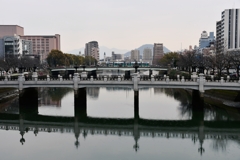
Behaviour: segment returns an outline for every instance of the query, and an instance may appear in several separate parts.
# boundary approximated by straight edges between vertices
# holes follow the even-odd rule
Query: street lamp
[[[77,73],[77,68],[80,68],[76,65],[73,67],[76,69],[75,73]]]
[[[138,63],[135,59],[135,63],[133,67],[135,68],[135,73],[137,73],[137,70],[139,67]]]

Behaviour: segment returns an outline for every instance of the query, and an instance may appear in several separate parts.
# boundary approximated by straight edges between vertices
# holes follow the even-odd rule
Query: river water
[[[74,112],[74,93],[73,89],[61,88],[44,89],[40,88],[38,91],[38,114],[34,114],[31,119],[23,119],[20,113],[18,97],[6,103],[1,103],[0,130],[0,141],[1,159],[6,160],[20,159],[29,160],[48,160],[56,159],[60,160],[73,159],[96,160],[143,160],[147,159],[156,160],[163,159],[174,160],[197,159],[240,160],[240,112],[238,108],[210,103],[206,99],[203,111],[195,111],[192,102],[192,96],[191,91],[180,89],[158,89],[150,88],[139,90],[139,118],[136,119],[134,112],[134,91],[130,89],[112,88],[86,88],[87,102],[86,118],[82,120],[76,120]]]

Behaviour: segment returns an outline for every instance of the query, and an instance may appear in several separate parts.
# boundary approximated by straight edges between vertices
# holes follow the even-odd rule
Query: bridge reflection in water
[[[23,145],[25,141],[24,136],[26,132],[31,131],[36,135],[42,132],[47,132],[74,133],[76,140],[75,144],[78,148],[80,144],[78,139],[81,134],[85,139],[88,134],[95,135],[105,135],[128,136],[132,136],[136,143],[132,145],[136,152],[140,148],[138,142],[141,137],[149,137],[156,138],[160,137],[173,138],[179,138],[183,139],[188,138],[192,139],[194,143],[198,141],[199,145],[199,151],[202,155],[204,151],[203,144],[205,139],[213,139],[224,140],[229,139],[239,141],[240,139],[240,121],[225,121],[221,120],[215,121],[204,121],[204,103],[199,92],[193,92],[193,96],[192,118],[189,120],[158,120],[144,119],[139,116],[139,92],[134,90],[134,118],[125,119],[105,118],[99,118],[89,117],[87,114],[87,107],[86,88],[82,88],[74,92],[74,117],[46,116],[38,114],[38,92],[34,88],[24,89],[19,95],[19,114],[12,114],[0,113],[0,130],[9,130],[20,131],[21,137],[20,141]]]

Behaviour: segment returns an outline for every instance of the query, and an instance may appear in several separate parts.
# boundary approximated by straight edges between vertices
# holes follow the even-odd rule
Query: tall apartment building
[[[134,50],[132,50],[131,53],[131,61],[139,61],[140,59],[140,51],[136,49]]]
[[[239,9],[227,9],[223,11],[221,17],[221,21],[217,21],[216,24],[216,35],[217,35],[216,39],[217,39],[216,43],[217,49],[216,47],[217,53],[224,53],[224,52],[229,50],[240,49],[240,25],[239,21],[240,21],[239,13]]]
[[[154,65],[158,65],[159,64],[159,60],[164,56],[163,45],[162,43],[154,43],[153,54],[153,59],[152,64]]]
[[[148,62],[151,66],[152,62],[152,49],[148,48],[144,48],[143,52],[143,56],[142,61],[144,62]]]
[[[99,48],[98,42],[96,41],[92,41],[85,44],[85,56],[91,56],[92,47],[93,48]]]
[[[91,47],[91,56],[97,60],[98,62],[99,60],[99,48],[97,48],[93,47],[92,49]]]

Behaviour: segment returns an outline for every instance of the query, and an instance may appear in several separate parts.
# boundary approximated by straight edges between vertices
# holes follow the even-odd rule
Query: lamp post
[[[82,65],[83,70],[84,72],[86,67],[85,64]]]
[[[34,63],[34,68],[33,66],[34,72],[36,72],[36,68],[37,68],[35,64]]]
[[[75,73],[77,73],[77,68],[80,68],[76,65],[74,66],[75,70]]]
[[[137,68],[138,70],[139,66],[136,60],[135,63],[133,67],[135,68],[135,73],[137,73]]]

